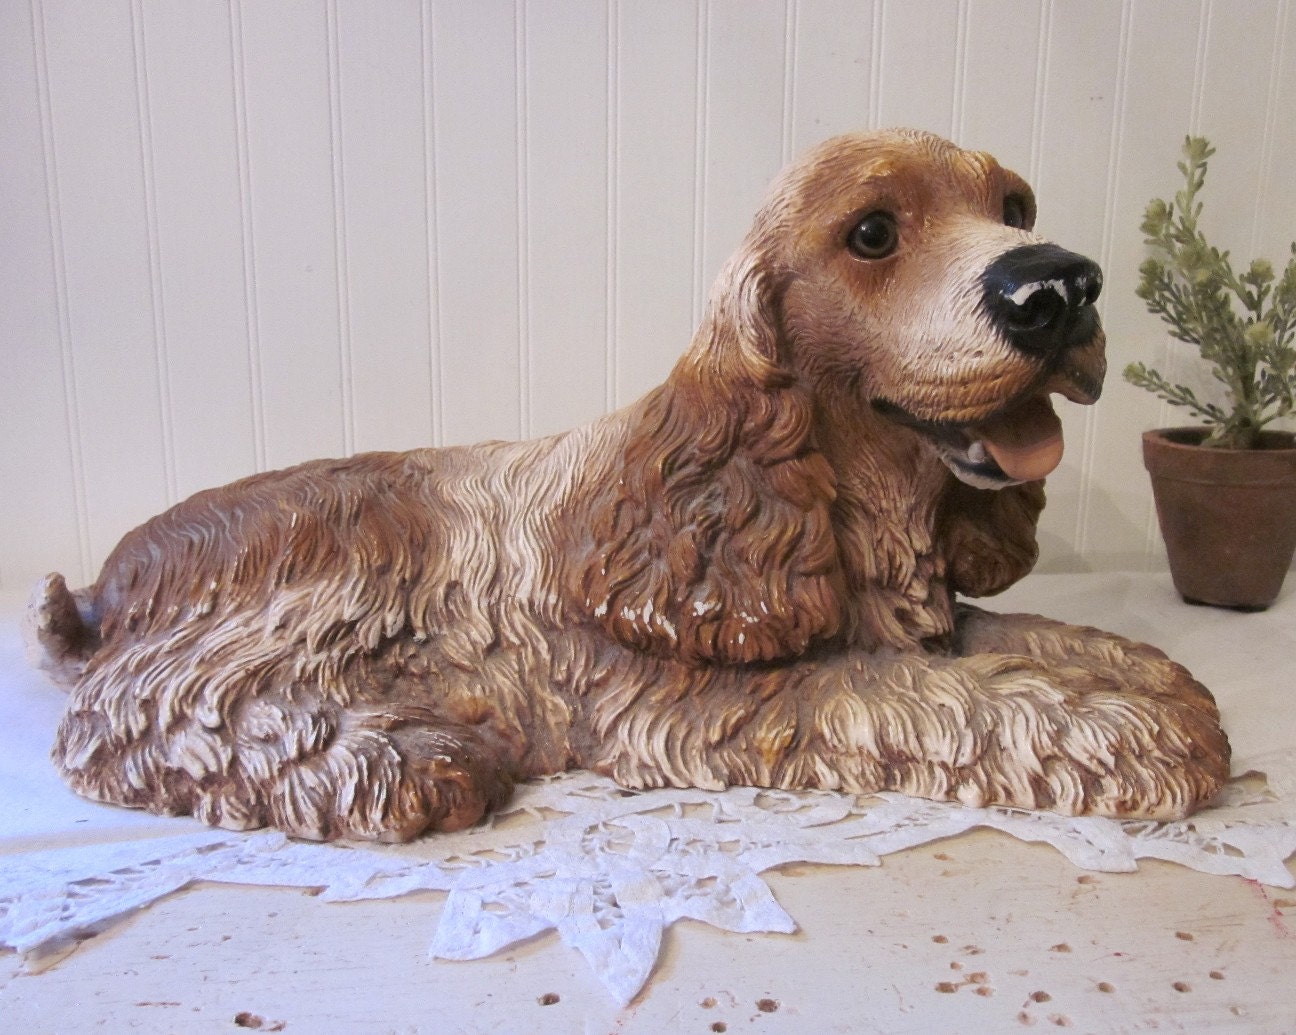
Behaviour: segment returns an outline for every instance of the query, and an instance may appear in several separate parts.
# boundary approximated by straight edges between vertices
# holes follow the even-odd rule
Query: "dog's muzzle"
[[[961,480],[976,487],[993,489],[1043,478],[1060,463],[1063,451],[1062,426],[1049,397],[1054,393],[1081,404],[1093,403],[1100,395],[1105,368],[1100,323],[1094,304],[1104,283],[1100,268],[1088,259],[1049,243],[1017,247],[996,258],[982,274],[982,304],[997,332],[1014,349],[1038,363],[1041,373],[1035,386],[988,417],[972,424],[922,420],[885,401],[874,401],[877,411],[922,433],[933,442],[942,460]]]

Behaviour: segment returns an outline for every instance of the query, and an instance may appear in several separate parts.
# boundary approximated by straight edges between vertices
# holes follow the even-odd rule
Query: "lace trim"
[[[216,830],[185,836],[10,855],[0,878],[0,944],[23,952],[28,969],[39,967],[75,941],[196,881],[324,889],[320,897],[332,901],[391,898],[421,889],[449,892],[431,943],[435,957],[474,960],[551,929],[584,957],[615,1000],[625,1005],[641,990],[655,964],[665,928],[687,917],[733,932],[793,932],[797,923],[777,902],[761,873],[790,862],[877,866],[883,856],[980,828],[996,829],[1024,841],[1049,843],[1079,868],[1110,872],[1136,871],[1139,858],[1163,859],[1211,874],[1240,876],[1283,889],[1296,886],[1286,862],[1296,851],[1296,750],[1258,758],[1228,784],[1217,805],[1181,822],[1159,823],[1068,817],[999,808],[978,809],[885,793],[869,796],[734,788],[720,793],[695,790],[625,791],[608,780],[581,771],[521,786],[508,808],[484,826],[403,846],[320,845],[294,842],[277,833],[238,834]]]

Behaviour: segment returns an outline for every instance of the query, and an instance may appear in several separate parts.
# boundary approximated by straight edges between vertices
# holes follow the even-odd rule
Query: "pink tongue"
[[[1030,400],[1009,412],[973,429],[973,433],[982,441],[992,458],[1009,477],[1019,481],[1032,481],[1044,478],[1056,468],[1062,459],[1064,446],[1061,422],[1046,395]]]

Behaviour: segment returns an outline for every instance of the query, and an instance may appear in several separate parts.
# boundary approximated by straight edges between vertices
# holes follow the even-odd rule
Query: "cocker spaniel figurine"
[[[633,405],[571,432],[536,441],[357,455],[261,474],[194,496],[125,536],[92,586],[71,592],[58,574],[37,586],[26,628],[36,661],[72,690],[52,755],[73,789],[95,799],[242,829],[271,825],[297,837],[399,840],[470,825],[507,798],[515,780],[586,766],[631,788],[732,785],[900,792],[929,798],[1119,817],[1180,818],[1210,800],[1228,776],[1229,748],[1212,695],[1156,648],[1034,616],[992,614],[955,601],[1000,592],[1033,566],[1043,478],[1060,462],[1063,436],[1052,398],[1094,403],[1105,373],[1104,339],[1094,307],[1102,275],[1091,261],[1035,237],[1032,190],[988,156],[913,130],[832,138],[783,171],[716,285],[700,329],[666,382]]]

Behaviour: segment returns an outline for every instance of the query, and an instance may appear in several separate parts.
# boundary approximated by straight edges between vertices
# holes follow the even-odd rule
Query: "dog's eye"
[[[1009,195],[1004,198],[1003,205],[1003,221],[1005,225],[1015,229],[1028,229],[1030,221],[1030,210],[1026,200],[1019,195]]]
[[[886,257],[896,250],[899,240],[898,229],[894,218],[886,212],[874,212],[863,217],[850,232],[847,242],[849,249],[856,255],[865,259],[878,259]]]

